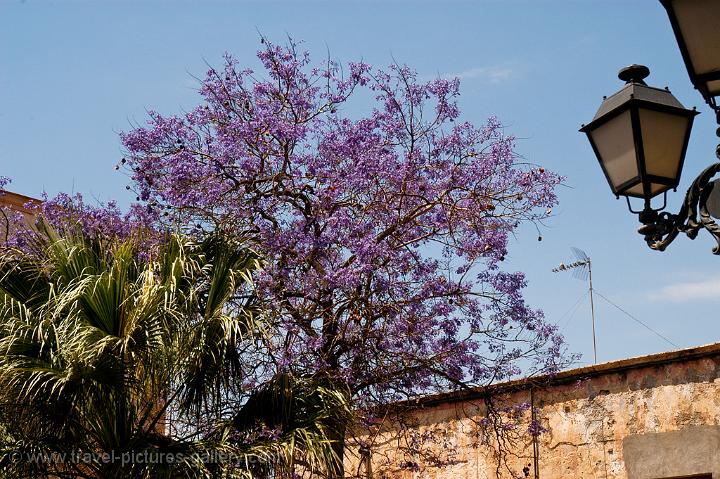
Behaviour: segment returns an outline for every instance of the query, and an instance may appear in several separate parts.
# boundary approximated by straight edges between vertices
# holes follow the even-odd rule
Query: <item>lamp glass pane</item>
[[[667,185],[652,183],[651,186],[651,192],[652,196],[654,196],[665,191],[672,189],[672,187]]]
[[[710,215],[717,219],[720,219],[720,180],[716,180],[712,183],[713,187],[707,201],[707,208]]]
[[[623,194],[627,195],[628,196],[640,197],[644,197],[643,184],[639,184],[635,186],[626,190]]]
[[[696,74],[702,74],[720,70],[720,27],[717,22],[720,17],[720,3],[716,0],[674,0],[672,5]]]
[[[646,173],[652,175],[673,179],[679,179],[680,173],[679,168],[681,163],[684,144],[689,121],[688,117],[649,110],[640,108],[639,114],[644,152]]]
[[[631,122],[630,111],[628,110],[594,129],[590,134],[599,154],[599,159],[610,181],[612,187],[615,192],[618,186],[638,176],[637,162]]]
[[[711,95],[714,96],[720,95],[720,80],[714,80],[706,82],[707,87]]]
[[[641,183],[628,189],[621,194],[635,197],[644,198],[645,196],[643,186]],[[660,184],[655,183],[651,183],[650,188],[651,193],[650,194],[651,198],[659,194],[672,188],[671,186]]]

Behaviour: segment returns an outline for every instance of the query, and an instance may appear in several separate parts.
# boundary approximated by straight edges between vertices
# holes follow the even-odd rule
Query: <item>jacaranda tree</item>
[[[523,273],[502,271],[509,236],[522,223],[543,220],[557,201],[554,190],[561,178],[539,167],[521,162],[513,150],[513,138],[504,134],[502,125],[494,118],[479,127],[461,120],[458,105],[459,81],[440,78],[423,82],[412,69],[395,65],[384,71],[360,62],[343,66],[330,60],[315,64],[293,41],[281,47],[264,40],[259,56],[264,74],[243,68],[229,55],[222,69],[210,68],[200,88],[201,105],[178,117],[150,112],[148,124],[121,135],[127,154],[120,162],[130,175],[141,206],[160,224],[190,228],[195,235],[220,229],[246,239],[268,263],[258,278],[258,295],[277,326],[270,347],[273,369],[329,378],[354,401],[357,410],[370,411],[375,406],[437,390],[492,383],[520,374],[554,371],[559,364],[562,341],[555,328],[544,321],[542,313],[528,307],[520,295],[525,283]],[[343,451],[344,425],[338,425],[336,450]]]

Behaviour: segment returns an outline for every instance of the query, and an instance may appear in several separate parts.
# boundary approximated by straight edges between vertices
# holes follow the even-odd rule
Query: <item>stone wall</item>
[[[408,403],[401,422],[389,419],[361,439],[371,450],[372,464],[368,463],[367,454],[349,454],[346,473],[352,477],[395,478],[426,478],[479,479],[504,477],[653,479],[689,477],[720,478],[720,344],[702,347],[631,359],[564,372],[554,377],[504,384],[493,391],[493,404],[500,412],[498,416],[489,415],[483,391],[426,398],[415,404]],[[536,419],[545,430],[535,441],[528,430],[533,409]],[[504,435],[497,436],[487,417],[495,417]],[[511,406],[524,403],[533,404],[534,408]]]

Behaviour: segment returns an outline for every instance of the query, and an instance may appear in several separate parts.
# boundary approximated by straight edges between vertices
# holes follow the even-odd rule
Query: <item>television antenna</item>
[[[571,246],[571,250],[576,259],[574,263],[566,264],[561,262],[559,266],[551,270],[556,273],[573,270],[573,277],[580,280],[589,280],[589,291],[591,311],[593,350],[594,364],[597,364],[596,331],[595,333],[595,318],[593,292],[591,260],[589,256],[583,251]]]

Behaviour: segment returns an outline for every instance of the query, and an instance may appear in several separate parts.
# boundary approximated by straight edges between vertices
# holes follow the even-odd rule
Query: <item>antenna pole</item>
[[[593,352],[594,364],[597,364],[597,354],[596,335],[595,320],[594,299],[594,295],[592,279],[592,269],[590,257],[583,251],[573,247],[571,249],[576,258],[577,261],[569,264],[562,263],[557,267],[551,270],[556,273],[575,269],[575,278],[582,279],[589,278],[589,291],[591,311]],[[587,270],[587,276],[584,275]],[[577,268],[583,268],[578,270]]]
[[[589,289],[591,310],[592,324],[593,353],[594,355],[594,364],[597,364],[597,353],[596,342],[595,321],[595,317],[593,295],[592,270],[591,266],[591,262],[588,258],[589,282]]]

